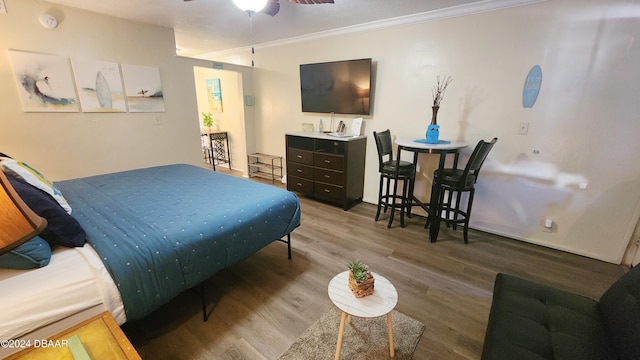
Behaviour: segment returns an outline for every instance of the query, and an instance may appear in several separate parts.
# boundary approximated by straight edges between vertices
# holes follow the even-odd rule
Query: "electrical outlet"
[[[528,132],[529,122],[522,122],[519,124],[518,133],[520,135],[526,135]]]
[[[155,125],[162,125],[162,116],[158,115],[156,116],[155,117]]]
[[[547,218],[542,221],[542,231],[551,233],[553,230],[554,221],[552,219],[548,218]]]

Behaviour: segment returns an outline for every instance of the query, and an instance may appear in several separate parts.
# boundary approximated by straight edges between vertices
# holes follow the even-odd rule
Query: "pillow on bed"
[[[37,214],[46,219],[48,223],[46,227],[39,235],[50,244],[56,244],[68,247],[78,247],[83,246],[86,240],[86,236],[85,232],[75,218],[70,215],[47,193],[25,182],[21,179],[8,175],[9,181],[23,201]]]
[[[37,236],[4,254],[0,255],[0,268],[6,268],[23,270],[43,267],[49,264],[52,254],[50,245],[45,240],[38,236]]]
[[[15,177],[22,178],[23,180],[39,189],[48,193],[64,208],[67,213],[71,214],[72,209],[58,188],[44,175],[35,169],[23,162],[19,162],[8,157],[0,157],[0,165],[6,174],[14,175]]]

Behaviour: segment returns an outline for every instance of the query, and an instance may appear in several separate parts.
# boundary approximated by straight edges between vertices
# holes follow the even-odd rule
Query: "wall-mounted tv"
[[[300,65],[300,77],[302,112],[370,115],[371,84],[372,74],[372,58],[319,63]]]

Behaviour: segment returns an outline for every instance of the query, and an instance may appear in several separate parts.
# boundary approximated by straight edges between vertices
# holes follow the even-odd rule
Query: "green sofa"
[[[599,301],[516,277],[504,274],[498,274],[495,281],[493,299],[485,337],[482,356],[482,360],[509,359],[557,359],[595,359],[599,360],[616,359],[640,359],[640,270],[636,266],[613,284],[602,296]]]

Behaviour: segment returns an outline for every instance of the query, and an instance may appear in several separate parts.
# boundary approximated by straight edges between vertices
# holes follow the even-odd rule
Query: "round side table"
[[[328,294],[333,304],[339,308],[342,312],[340,323],[336,349],[335,360],[339,360],[346,316],[351,324],[351,317],[373,318],[387,315],[387,321],[389,340],[390,357],[394,357],[395,353],[394,348],[392,322],[391,312],[397,304],[398,296],[396,289],[387,279],[376,273],[372,273],[375,279],[374,291],[373,294],[357,299],[348,286],[348,270],[337,275],[329,282],[328,289]]]

